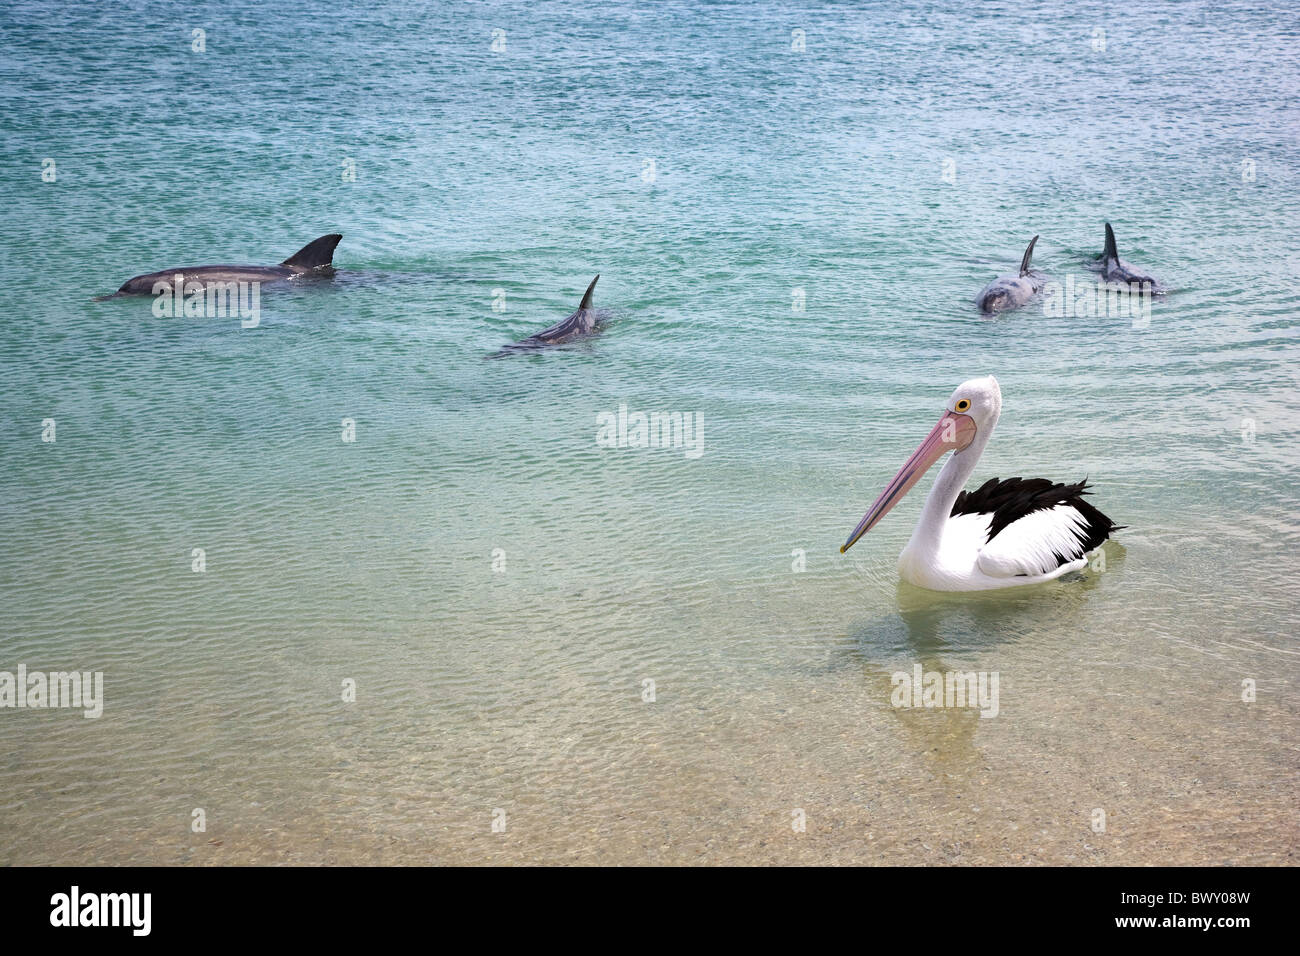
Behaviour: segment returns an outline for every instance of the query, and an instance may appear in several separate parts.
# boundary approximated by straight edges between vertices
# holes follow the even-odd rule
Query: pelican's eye
[[[954,405],[954,411],[961,413],[968,411],[971,405],[970,401],[966,399],[961,399]]]

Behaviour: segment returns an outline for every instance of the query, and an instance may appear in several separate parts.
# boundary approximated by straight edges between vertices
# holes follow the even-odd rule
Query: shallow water
[[[105,714],[0,709],[0,863],[542,862],[1295,863],[1297,844],[1297,386],[1298,73],[1293,54],[1300,24],[1291,5],[1053,5],[989,4],[958,14],[814,6],[546,4],[422,5],[284,15],[276,3],[134,4],[76,7],[17,2],[0,11],[0,151],[8,171],[0,266],[9,309],[0,331],[0,669],[103,671]],[[1002,382],[1004,415],[973,480],[1023,474],[1093,482],[1095,503],[1125,528],[1083,575],[1026,592],[942,597],[898,584],[894,562],[919,511],[928,480],[845,557],[837,548],[964,378],[992,373]],[[91,302],[133,274],[198,261],[276,262],[325,231],[343,232],[334,280],[264,293],[259,327],[232,319],[155,319],[148,298]],[[1055,280],[1086,280],[1109,219],[1123,255],[1169,286],[1148,317],[1045,316],[1041,306],[981,319],[973,296],[1041,233],[1033,264]],[[999,672],[999,714],[891,707],[891,673],[923,669]],[[703,451],[600,448],[597,417],[620,408],[698,414]],[[485,362],[483,356],[570,313],[594,274],[608,330],[582,346]]]

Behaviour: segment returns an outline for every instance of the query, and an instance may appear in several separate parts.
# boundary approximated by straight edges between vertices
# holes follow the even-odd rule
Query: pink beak
[[[946,411],[944,415],[872,505],[839,551],[843,554],[860,538],[875,526],[920,479],[935,462],[949,451],[960,451],[966,448],[974,438],[977,430],[974,421],[967,415]]]

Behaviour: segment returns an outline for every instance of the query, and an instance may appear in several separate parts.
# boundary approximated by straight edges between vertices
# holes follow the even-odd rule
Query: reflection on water
[[[895,612],[854,628],[843,650],[859,666],[874,698],[890,702],[895,687],[894,674],[911,675],[916,664],[926,673],[998,671],[997,661],[1007,659],[1003,647],[1055,621],[1079,620],[1081,607],[1100,586],[1102,573],[1118,577],[1122,572],[1127,550],[1113,540],[1093,559],[1091,567],[1046,584],[1000,592],[950,593],[929,591],[898,580],[896,586]],[[982,719],[975,704],[964,707],[888,707],[900,727],[907,749],[933,762],[949,775],[974,768],[981,758],[976,749],[976,736]],[[879,561],[863,561],[859,568],[868,578],[879,574]]]

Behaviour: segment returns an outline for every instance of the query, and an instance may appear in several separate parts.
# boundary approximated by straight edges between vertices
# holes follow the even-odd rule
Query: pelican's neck
[[[991,436],[993,429],[991,425],[979,430],[969,446],[961,451],[952,453],[941,470],[926,500],[922,513],[908,546],[908,550],[919,550],[926,554],[933,554],[937,552],[942,541],[944,529],[951,515],[953,505],[973,472]]]

